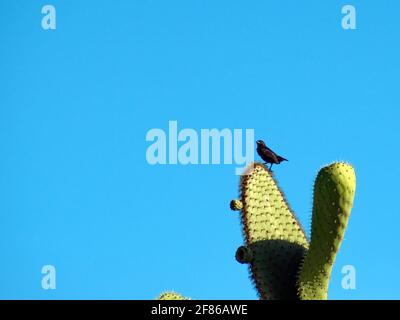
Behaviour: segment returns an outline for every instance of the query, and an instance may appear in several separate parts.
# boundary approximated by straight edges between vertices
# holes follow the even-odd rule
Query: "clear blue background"
[[[177,120],[179,128],[254,128],[257,138],[264,138],[277,151],[291,161],[275,168],[276,176],[303,225],[309,231],[313,178],[321,166],[335,160],[347,160],[356,167],[358,181],[355,204],[344,241],[333,271],[329,294],[330,299],[400,299],[400,282],[398,181],[400,90],[399,1],[350,1],[357,8],[357,30],[347,32],[341,28],[341,7],[349,1],[210,1],[199,0],[141,1],[0,1],[0,298],[49,299],[81,298],[152,299],[164,290],[175,290],[195,299],[257,299],[256,293],[248,278],[247,268],[235,262],[234,253],[242,241],[238,215],[229,210],[229,201],[238,195],[238,176],[234,175],[234,165],[150,166],[146,161],[146,132],[153,128],[167,129],[169,120]],[[41,6],[51,3],[57,8],[57,30],[45,32],[41,27]],[[47,264],[55,265],[57,272],[57,290],[41,289],[41,267]],[[348,264],[355,265],[357,273],[357,290],[341,289],[341,268]]]

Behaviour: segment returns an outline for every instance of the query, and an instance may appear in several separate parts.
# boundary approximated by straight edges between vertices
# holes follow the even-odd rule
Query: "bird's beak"
[[[261,144],[261,142],[262,141],[258,140],[257,139],[256,144]]]

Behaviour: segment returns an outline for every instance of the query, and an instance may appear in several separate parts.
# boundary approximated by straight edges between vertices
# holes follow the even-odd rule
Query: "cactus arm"
[[[298,284],[300,300],[315,299],[322,300],[327,299],[328,286],[333,264],[341,243],[343,239],[345,230],[347,226],[354,198],[356,185],[356,179],[353,167],[345,163],[334,163],[321,169],[317,176],[314,187],[314,199],[312,216],[311,239],[310,247],[306,255],[299,275]]]
[[[236,258],[240,263],[249,263],[250,274],[261,299],[297,299],[296,278],[299,266],[303,258],[304,252],[308,246],[307,238],[295,216],[288,205],[271,172],[261,163],[250,164],[250,166],[241,178],[240,186],[241,192],[241,199],[231,201],[231,210],[241,210],[241,221],[246,245],[241,247],[236,251]]]

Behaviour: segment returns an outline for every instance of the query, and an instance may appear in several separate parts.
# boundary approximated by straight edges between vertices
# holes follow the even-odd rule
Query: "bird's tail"
[[[277,156],[277,158],[279,161],[280,162],[284,161],[288,161],[288,160],[280,156]]]

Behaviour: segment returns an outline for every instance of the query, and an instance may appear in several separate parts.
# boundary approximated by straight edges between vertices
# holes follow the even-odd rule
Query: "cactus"
[[[158,300],[191,300],[189,299],[184,297],[178,293],[174,292],[165,292],[161,294],[155,299]]]
[[[311,241],[309,242],[299,222],[289,206],[272,173],[262,163],[255,163],[250,165],[240,179],[240,199],[230,201],[230,209],[241,212],[241,221],[245,243],[236,250],[236,260],[241,263],[248,264],[252,280],[261,299],[287,300],[292,299],[313,300],[326,300],[327,296],[329,281],[334,261],[344,236],[354,199],[356,184],[356,179],[353,167],[347,163],[337,162],[322,168],[317,175],[314,186],[314,200],[312,214]],[[189,300],[179,294],[172,292],[167,292],[159,295],[158,300]]]
[[[341,243],[346,228],[352,205],[355,191],[355,174],[353,169],[349,164],[341,163],[334,163],[321,169],[317,177],[314,188],[314,200],[311,239],[310,245],[304,232],[294,214],[289,207],[272,174],[263,164],[255,163],[250,166],[241,178],[240,187],[241,199],[231,201],[231,210],[240,210],[245,244],[236,251],[237,262],[249,264],[250,274],[261,299],[326,299],[329,280],[334,260]]]

